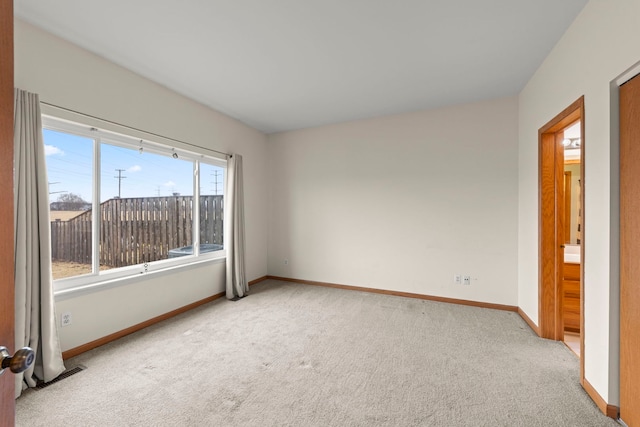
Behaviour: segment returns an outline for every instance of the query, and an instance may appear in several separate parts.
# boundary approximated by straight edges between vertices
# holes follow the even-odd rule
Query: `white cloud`
[[[55,146],[51,145],[46,145],[44,146],[45,150],[45,156],[56,155],[63,155],[64,153],[62,150]]]
[[[142,170],[142,167],[138,165],[134,165],[127,169],[127,172],[133,173],[138,172]]]
[[[171,187],[175,186],[176,185],[173,181],[169,181],[164,183],[164,186]]]

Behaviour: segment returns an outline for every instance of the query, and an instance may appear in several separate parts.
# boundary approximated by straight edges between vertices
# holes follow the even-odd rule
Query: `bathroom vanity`
[[[564,331],[580,333],[580,311],[581,307],[580,300],[580,270],[581,265],[579,263],[565,262],[563,274],[563,302],[564,324]]]

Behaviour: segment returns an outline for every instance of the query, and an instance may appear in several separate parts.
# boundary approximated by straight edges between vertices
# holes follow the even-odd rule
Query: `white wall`
[[[617,405],[619,400],[618,367],[618,283],[609,279],[616,276],[616,259],[610,260],[610,246],[617,246],[616,236],[610,232],[611,224],[618,222],[615,216],[616,206],[610,202],[616,193],[610,190],[611,177],[619,172],[610,168],[610,153],[618,142],[611,142],[610,82],[640,59],[640,3],[636,0],[592,0],[587,5],[526,86],[519,96],[519,224],[518,305],[536,322],[538,318],[538,186],[538,129],[581,96],[585,96],[585,217],[585,275],[584,279],[585,351],[583,355],[585,364],[585,378],[608,403]]]
[[[294,278],[511,305],[517,304],[517,100],[512,98],[270,135],[269,140],[270,199],[269,212],[269,274]],[[453,285],[454,273],[469,274],[473,276],[472,286]]]
[[[241,153],[244,157],[246,218],[247,274],[249,281],[267,274],[267,219],[264,213],[267,205],[267,144],[265,135],[237,121],[197,103],[17,19],[15,25],[15,86],[39,94],[41,100],[88,114],[220,151]],[[125,286],[120,286],[90,294],[80,294],[75,297],[62,299],[57,304],[57,312],[72,311],[73,324],[61,329],[62,347],[66,350],[222,291],[224,264],[211,264],[187,271],[181,270]],[[193,151],[194,147],[183,147]]]
[[[59,319],[61,313],[72,312],[72,324],[63,328],[59,328],[62,347],[63,351],[71,349],[166,313],[224,291],[225,277],[225,265],[223,259],[212,264],[200,264],[195,267],[183,268],[181,272],[150,273],[134,280],[126,281],[116,286],[107,286],[97,291],[82,292],[68,296],[57,296],[56,301],[56,310]]]

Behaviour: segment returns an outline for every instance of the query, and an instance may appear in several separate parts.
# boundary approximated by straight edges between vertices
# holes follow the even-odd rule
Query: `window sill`
[[[224,263],[226,260],[226,255],[221,257],[210,258],[172,266],[143,273],[114,278],[96,276],[94,282],[83,284],[66,289],[54,290],[54,297],[55,301],[59,301],[116,287],[128,285],[155,277],[160,277],[165,275],[172,274],[198,266],[205,264],[213,264]]]

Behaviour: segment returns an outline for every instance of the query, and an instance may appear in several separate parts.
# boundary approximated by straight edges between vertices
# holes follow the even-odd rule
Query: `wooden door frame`
[[[581,170],[580,174],[581,184],[581,244],[580,302],[581,306],[580,325],[581,330],[580,339],[581,356],[580,361],[580,379],[582,384],[584,377],[584,340],[583,336],[584,326],[584,275],[585,211],[584,207],[585,183],[585,131],[584,97],[583,95],[541,128],[538,133],[539,157],[539,282],[538,330],[541,337],[556,340],[563,340],[564,332],[562,314],[562,273],[564,261],[564,232],[563,227],[564,219],[562,214],[564,209],[562,197],[564,174],[563,150],[558,133],[579,119],[581,128]]]
[[[0,333],[1,345],[6,346],[12,354],[15,350],[14,331],[15,320],[14,315],[14,267],[13,178],[13,159],[14,83],[13,0],[0,0],[0,181],[9,195],[0,204],[0,274]],[[15,422],[15,376],[8,371],[0,376],[0,426],[13,426]]]
[[[638,294],[631,291],[630,283],[636,283],[638,265],[635,261],[638,250],[634,240],[637,227],[632,220],[637,214],[637,197],[638,187],[635,180],[638,174],[638,162],[639,155],[635,141],[627,130],[638,118],[637,109],[623,109],[624,100],[631,95],[623,96],[621,86],[627,83],[632,86],[636,97],[638,92],[637,81],[631,82],[631,80],[640,79],[640,65],[636,65],[615,82],[615,100],[618,107],[615,111],[617,120],[612,120],[612,127],[617,134],[618,150],[617,154],[619,177],[618,187],[619,191],[618,208],[619,228],[618,232],[619,262],[619,276],[618,303],[619,322],[618,326],[619,358],[618,374],[619,380],[619,416],[621,421],[633,424],[640,419],[637,412],[631,410],[637,408],[636,389],[638,371],[629,356],[637,349],[638,335],[629,334],[629,330],[636,330],[636,326],[626,317],[637,310]]]

